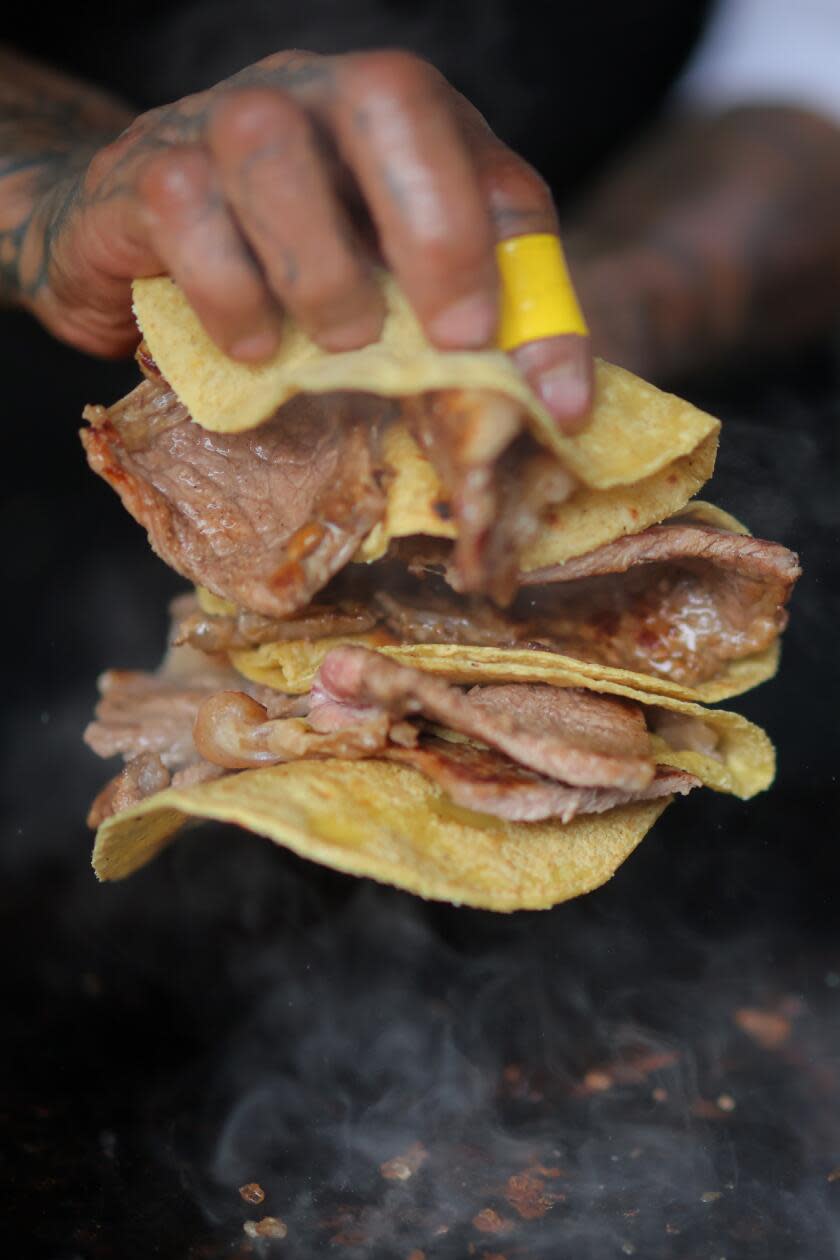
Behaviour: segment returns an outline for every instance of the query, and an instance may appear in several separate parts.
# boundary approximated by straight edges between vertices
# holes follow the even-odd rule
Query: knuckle
[[[178,147],[162,151],[150,158],[146,163],[138,178],[138,193],[141,199],[152,208],[162,211],[174,210],[185,205],[191,205],[207,194],[210,177],[210,168],[208,160],[200,150],[194,148]]]
[[[436,93],[443,82],[442,77],[429,62],[413,53],[403,50],[382,50],[359,54],[350,59],[344,71],[346,85],[349,92],[359,100],[371,96],[385,96],[397,99],[414,99]]]
[[[285,140],[296,134],[309,133],[309,123],[305,112],[290,96],[279,89],[247,88],[225,93],[214,107],[209,120],[209,137],[211,143],[242,150],[248,150],[281,138]]]

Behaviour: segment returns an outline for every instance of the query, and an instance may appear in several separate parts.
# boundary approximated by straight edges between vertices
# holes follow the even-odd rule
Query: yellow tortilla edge
[[[319,640],[291,640],[228,653],[235,669],[249,680],[289,694],[307,693],[326,653],[336,646],[353,645],[366,647],[427,672],[447,674],[448,663],[456,656],[460,659],[450,681],[478,684],[518,682],[523,683],[553,682],[554,677],[563,677],[571,670],[588,679],[593,688],[623,683],[646,695],[652,703],[662,696],[703,704],[714,704],[735,697],[772,678],[777,672],[782,648],[778,640],[762,651],[727,664],[723,673],[691,688],[661,677],[578,660],[554,652],[448,644],[381,645],[373,635],[362,634],[330,637]]]
[[[524,549],[518,561],[524,573],[576,558],[618,538],[641,531],[683,511],[713,474],[719,437],[715,431],[703,439],[695,449],[639,482],[596,490],[581,484],[565,502],[549,509],[538,536]],[[404,426],[398,423],[385,432],[383,455],[393,474],[388,485],[385,514],[360,545],[353,561],[369,563],[383,557],[392,539],[419,536],[453,539],[458,535],[455,522],[438,512],[438,504],[448,504],[448,496],[434,469]]]
[[[577,687],[623,697],[648,707],[656,707],[698,718],[717,732],[725,765],[710,757],[703,781],[719,790],[747,799],[771,786],[775,772],[775,749],[765,732],[737,713],[721,709],[709,708],[690,700],[638,686],[641,676],[622,671],[599,667],[597,676],[584,663],[551,654],[488,648],[465,648],[460,645],[425,645],[377,646],[365,644],[400,664],[411,666],[461,686],[509,683],[540,683],[554,686]],[[304,676],[292,676],[269,666],[255,667],[252,660],[257,653],[269,662],[273,648],[288,649],[289,644],[267,645],[251,651],[230,653],[235,668],[249,680],[297,695],[307,690],[323,657],[338,641],[323,640],[324,648],[310,658],[312,667],[304,684]],[[540,665],[533,659],[540,656],[546,664]]]
[[[501,392],[521,405],[536,437],[583,483],[599,490],[638,482],[693,451],[706,438],[720,429],[719,421],[684,400],[664,392],[619,367],[597,360],[595,400],[588,428],[574,437],[565,436],[525,381],[512,359],[501,351],[446,352],[435,349],[426,340],[408,302],[389,275],[379,273],[387,312],[380,340],[359,350],[329,354],[320,349],[287,317],[277,356],[262,365],[247,365],[228,358],[211,340],[180,290],[169,277],[138,278],[133,285],[134,313],[155,361],[196,422],[215,432],[240,432],[259,426],[296,394],[354,390],[393,398],[446,388],[476,388]]]
[[[669,803],[670,798],[624,806],[600,815],[585,815],[563,825],[555,821],[513,823],[453,807],[440,789],[414,768],[385,762],[351,761],[302,762],[245,772],[187,789],[168,789],[105,821],[97,832],[93,863],[98,878],[109,881],[124,878],[151,860],[191,818],[233,822],[293,851],[300,856],[349,874],[371,878],[426,898],[500,912],[545,909],[603,885],[634,850]]]

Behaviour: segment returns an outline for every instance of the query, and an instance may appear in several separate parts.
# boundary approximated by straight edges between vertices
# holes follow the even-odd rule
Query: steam
[[[833,1235],[829,1176],[839,1123],[824,1107],[828,1080],[813,1064],[829,1051],[815,1017],[780,970],[768,985],[763,933],[701,934],[683,919],[678,906],[645,905],[645,864],[642,854],[594,903],[510,919],[433,907],[369,883],[346,887],[326,876],[326,898],[313,900],[311,868],[249,847],[244,912],[257,926],[258,940],[233,952],[224,984],[245,1003],[192,1089],[201,1124],[179,1150],[197,1174],[193,1190],[221,1238],[238,1236],[245,1222],[277,1217],[288,1231],[284,1245],[296,1256],[349,1253],[377,1257],[521,1256],[556,1257],[749,1255],[736,1248],[788,1236],[802,1240],[804,1258]],[[179,881],[192,888],[208,849],[197,842],[178,859]],[[659,860],[700,840],[677,825],[665,829]],[[256,1182],[266,1194],[258,1209],[243,1203],[237,1188]]]

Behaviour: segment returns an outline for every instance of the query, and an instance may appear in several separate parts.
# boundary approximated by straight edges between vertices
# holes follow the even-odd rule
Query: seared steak
[[[675,769],[658,767],[655,777],[647,787],[636,791],[604,787],[572,787],[534,773],[494,750],[443,739],[430,738],[422,740],[415,748],[389,747],[385,754],[390,759],[412,765],[441,787],[456,805],[512,821],[534,821],[555,817],[565,824],[579,814],[601,813],[619,805],[676,794],[685,795],[701,783],[694,776]]]
[[[357,647],[339,647],[327,654],[319,672],[318,687],[312,690],[309,721],[317,729],[334,729],[340,724],[342,707],[349,704],[353,722],[365,711],[384,711],[396,718],[418,716],[496,748],[521,764],[549,777],[574,785],[619,787],[631,791],[646,787],[654,777],[654,764],[643,714],[638,706],[590,692],[545,686],[475,687],[468,694],[429,674],[393,662],[379,654]]]
[[[90,465],[116,489],[130,513],[147,529],[152,547],[170,565],[187,578],[240,605],[270,617],[284,617],[306,607],[313,596],[351,557],[364,537],[383,514],[385,498],[378,481],[378,419],[391,405],[361,394],[294,399],[278,416],[256,429],[242,434],[214,434],[195,424],[165,382],[148,379],[112,408],[87,407],[84,414],[91,426],[81,434]]]
[[[450,592],[437,574],[428,571],[414,583],[403,582],[401,591],[376,595],[387,626],[404,642],[449,643],[556,651],[578,659],[656,674],[690,686],[716,675],[726,663],[762,650],[774,642],[787,623],[786,603],[800,570],[796,555],[779,544],[698,525],[677,523],[655,527],[606,545],[567,563],[521,576],[521,590],[513,607],[504,612],[482,597],[465,598]]]
[[[404,399],[403,409],[414,435],[434,465],[450,497],[451,512],[459,528],[452,563],[454,585],[463,592],[487,592],[499,605],[508,603],[516,591],[517,557],[537,532],[546,505],[564,501],[575,487],[573,478],[523,430],[524,419],[521,408],[509,398],[486,390],[448,389]]]
[[[205,652],[220,652],[267,643],[303,639],[314,640],[327,637],[362,633],[373,628],[379,619],[375,610],[360,603],[340,600],[333,604],[311,604],[302,614],[285,619],[269,618],[242,609],[231,615],[210,615],[202,611],[194,599],[174,628],[173,643],[186,644]]]
[[[132,759],[100,792],[94,800],[88,813],[87,820],[89,826],[95,828],[112,815],[137,804],[147,797],[168,787],[171,779],[170,773],[159,756],[153,752],[144,752]]]

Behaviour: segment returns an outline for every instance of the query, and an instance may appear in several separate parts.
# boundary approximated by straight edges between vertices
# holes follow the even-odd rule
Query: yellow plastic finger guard
[[[560,240],[553,234],[531,234],[512,238],[498,243],[496,253],[502,284],[501,310],[497,341],[498,347],[507,351],[532,341],[564,334],[588,335],[588,329],[571,282]]]

